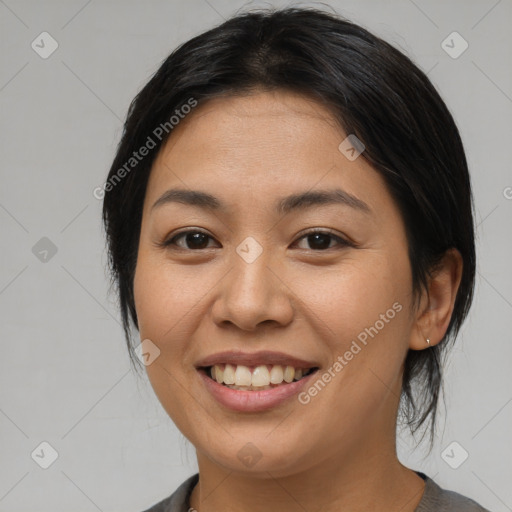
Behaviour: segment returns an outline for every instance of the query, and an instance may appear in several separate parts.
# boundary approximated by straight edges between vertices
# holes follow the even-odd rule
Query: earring
[[[430,346],[430,339],[428,338],[427,337],[426,341],[429,346]]]

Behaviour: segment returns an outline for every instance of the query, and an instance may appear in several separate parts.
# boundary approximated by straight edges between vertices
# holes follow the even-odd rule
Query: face
[[[195,445],[199,458],[227,470],[257,474],[290,475],[341,457],[355,456],[355,449],[387,446],[393,438],[403,365],[413,328],[411,273],[403,220],[380,175],[363,158],[341,144],[346,137],[325,107],[301,96],[282,92],[258,92],[248,96],[217,98],[201,104],[176,126],[154,163],[146,192],[134,285],[135,302],[141,340],[149,339],[161,352],[145,369],[162,405],[184,435]],[[231,375],[224,365],[231,361],[241,382],[268,382],[269,376],[279,380],[279,366],[300,366],[313,374],[263,390],[237,390],[213,381],[207,367],[219,353],[219,369]],[[206,193],[213,198],[180,194],[171,190]]]

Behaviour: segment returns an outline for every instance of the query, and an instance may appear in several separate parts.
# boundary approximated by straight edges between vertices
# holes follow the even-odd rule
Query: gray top
[[[416,472],[421,478],[425,480],[425,488],[423,497],[414,512],[490,512],[474,501],[455,492],[442,489],[434,481],[424,474],[420,472]],[[197,473],[190,477],[178,487],[172,495],[156,504],[152,507],[143,512],[189,512],[190,507],[189,500],[190,495],[199,478],[199,474]]]

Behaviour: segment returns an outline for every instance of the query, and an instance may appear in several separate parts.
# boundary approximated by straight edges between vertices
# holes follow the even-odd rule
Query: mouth
[[[320,361],[313,359],[309,361],[300,357],[282,352],[263,350],[252,353],[232,350],[212,354],[197,362],[195,367],[204,385],[204,390],[224,408],[243,413],[258,413],[291,403],[292,398],[300,393],[311,381],[320,369]]]
[[[301,380],[316,372],[320,368],[315,366],[311,367],[297,367],[289,365],[269,364],[264,364],[249,366],[238,364],[220,363],[214,365],[198,367],[198,370],[209,379],[223,386],[233,390],[244,391],[262,391],[286,386],[290,384]]]

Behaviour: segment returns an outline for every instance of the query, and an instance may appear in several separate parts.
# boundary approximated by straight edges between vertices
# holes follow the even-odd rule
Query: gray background
[[[0,262],[1,357],[0,362],[0,511],[140,511],[171,493],[196,467],[194,449],[176,429],[159,404],[146,380],[139,380],[131,373],[114,298],[107,295],[106,255],[100,221],[101,202],[93,197],[93,189],[103,183],[117,144],[129,102],[172,49],[185,40],[230,16],[241,6],[289,5],[285,2],[251,3],[224,0],[156,1],[145,2],[110,0],[36,1],[0,0],[1,65],[0,90],[1,117]],[[512,420],[511,346],[512,278],[508,267],[511,259],[512,175],[510,168],[512,125],[511,0],[483,0],[473,1],[330,1],[335,10],[377,33],[406,52],[430,77],[451,109],[463,137],[474,185],[479,256],[475,305],[459,337],[446,371],[447,415],[430,456],[421,447],[412,452],[413,441],[405,433],[399,437],[399,454],[405,464],[424,471],[441,485],[472,497],[494,512],[512,511],[512,445],[510,436]],[[447,54],[440,43],[455,30],[470,44],[467,50],[456,59]],[[48,31],[60,46],[45,60],[30,47],[42,31]],[[452,469],[441,455],[454,440],[470,455],[458,469]],[[32,453],[45,440],[58,452],[58,459],[45,470],[37,464],[51,453],[43,447]],[[49,244],[50,239],[58,251],[43,255]],[[461,457],[458,445],[451,456]]]

